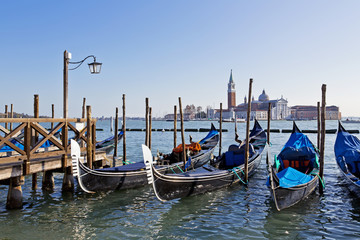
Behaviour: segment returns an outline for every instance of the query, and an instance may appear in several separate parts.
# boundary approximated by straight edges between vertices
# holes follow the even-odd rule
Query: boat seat
[[[242,165],[245,161],[245,145],[242,145],[239,149],[239,146],[235,145],[231,145],[229,148],[229,152],[228,150],[225,154],[224,168],[228,169]],[[253,147],[252,144],[249,144],[249,158],[251,158],[254,154],[255,152]]]
[[[145,164],[143,162],[139,162],[137,163],[136,163],[125,165],[120,166],[116,167],[106,168],[100,169],[96,169],[97,171],[106,172],[120,172],[135,171],[139,171],[143,169],[145,169]]]
[[[209,165],[208,165],[201,167],[194,170],[178,174],[170,174],[168,175],[173,175],[185,177],[195,177],[206,176],[210,175],[217,174],[221,171],[228,172],[225,170],[220,170],[213,167]]]

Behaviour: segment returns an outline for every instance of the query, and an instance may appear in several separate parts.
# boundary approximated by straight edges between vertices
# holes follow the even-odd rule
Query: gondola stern
[[[77,179],[80,186],[83,191],[89,193],[95,193],[95,192],[88,190],[83,184],[80,173],[79,163],[81,155],[81,150],[79,145],[75,140],[71,139],[71,154],[72,160],[73,176]]]
[[[154,182],[153,179],[153,173],[152,169],[153,165],[153,157],[151,151],[146,145],[142,144],[143,158],[146,169],[146,172],[147,176],[148,184],[152,184]]]
[[[158,200],[159,200],[162,202],[166,202],[166,200],[162,199],[158,194],[155,183],[154,178],[154,172],[157,172],[157,174],[159,174],[155,168],[154,169],[153,162],[153,157],[151,151],[146,145],[142,144],[143,157],[144,163],[146,167],[146,172],[147,176],[148,184],[152,184],[153,188],[153,189]]]

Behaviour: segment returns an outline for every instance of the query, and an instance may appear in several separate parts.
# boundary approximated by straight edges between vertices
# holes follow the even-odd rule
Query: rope
[[[243,174],[244,175],[245,175],[243,171],[239,168],[238,167],[234,167],[232,170],[239,179],[244,185],[247,185],[247,182],[244,182],[241,178],[237,173],[235,169],[239,169]]]
[[[183,174],[183,170],[177,165],[176,165],[180,170]]]
[[[325,188],[325,183],[324,179],[320,179],[322,178],[317,174],[316,173],[316,177],[317,175],[320,180],[322,184],[323,188],[324,190]]]

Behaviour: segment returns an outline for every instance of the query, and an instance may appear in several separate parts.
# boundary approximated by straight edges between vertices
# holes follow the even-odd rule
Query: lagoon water
[[[5,207],[8,186],[0,186],[0,239],[199,239],[356,239],[360,239],[360,200],[350,193],[343,182],[335,162],[333,149],[336,134],[326,134],[325,165],[324,171],[326,184],[325,194],[321,195],[317,192],[311,195],[304,201],[290,208],[278,212],[271,199],[270,193],[265,184],[267,176],[266,163],[262,162],[256,174],[251,178],[247,187],[239,184],[205,194],[162,203],[157,200],[150,186],[129,190],[89,194],[82,192],[75,181],[75,192],[71,194],[62,194],[61,189],[62,174],[55,174],[56,189],[51,193],[41,191],[41,175],[36,192],[31,189],[31,178],[27,176],[23,190],[24,209],[8,211]],[[144,141],[145,132],[127,132],[127,157],[133,161],[142,161],[141,145]],[[170,152],[173,145],[173,132],[152,132],[152,144],[153,154],[157,151]],[[272,144],[271,155],[278,154],[291,133],[271,133],[270,140]],[[234,141],[234,123],[224,123],[223,128],[230,130],[223,133],[223,153]],[[97,133],[97,139],[100,140],[111,135],[109,121],[98,121],[97,127],[105,130]],[[185,122],[185,128],[210,128],[210,121],[196,121],[194,122]],[[292,121],[273,121],[270,129],[292,129]],[[316,129],[317,121],[297,121],[299,129]],[[127,120],[127,128],[145,128],[145,121]],[[154,121],[152,127],[158,129],[174,127],[172,122]],[[202,138],[207,133],[193,132],[185,132],[186,140],[190,133],[194,140]],[[238,123],[239,136],[245,136],[245,123]],[[337,121],[327,121],[326,129],[337,129]],[[345,129],[360,129],[360,124],[344,124]],[[308,134],[311,140],[316,144],[316,134]],[[122,142],[117,151],[122,154]],[[263,128],[266,129],[266,122],[260,122]],[[182,138],[178,133],[178,144]],[[216,148],[215,155],[220,151]]]

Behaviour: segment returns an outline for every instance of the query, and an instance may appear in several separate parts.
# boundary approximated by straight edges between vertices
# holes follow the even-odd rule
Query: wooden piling
[[[147,98],[145,99],[146,105],[146,109],[145,118],[146,126],[145,130],[146,128],[146,132],[145,135],[146,133],[145,140],[145,145],[149,147],[149,125],[148,127],[149,121],[149,99]]]
[[[267,125],[267,137],[268,151],[270,151],[270,129],[271,113],[271,103],[268,104],[268,108]],[[269,155],[268,153],[266,156],[266,162],[268,167],[270,166],[270,162]]]
[[[54,104],[52,104],[52,118],[55,118],[54,109]],[[55,128],[54,127],[54,122],[51,122],[51,129]]]
[[[220,117],[219,126],[220,130],[219,143],[219,156],[221,156],[222,142],[222,117],[223,119],[222,115],[223,111],[222,107],[222,103],[220,103]]]
[[[177,124],[177,108],[175,104],[174,107],[174,148],[178,147],[177,146],[177,128],[176,130]]]
[[[320,143],[321,127],[321,111],[320,102],[317,102],[317,148],[320,149]]]
[[[10,118],[13,118],[13,104],[11,104],[10,111]],[[11,121],[10,126],[10,131],[14,130],[13,129],[13,124]]]
[[[123,119],[122,117],[123,121],[122,127],[123,135],[123,162],[126,162],[126,133],[126,116],[125,112],[126,108],[125,99],[125,95],[124,93],[122,98],[123,100]]]
[[[151,144],[152,128],[152,109],[153,108],[149,107],[149,140],[148,138],[149,146],[148,146],[150,150],[151,148]]]
[[[83,100],[82,111],[82,119],[85,119],[86,115],[86,99],[84,96]],[[82,148],[85,147],[85,142],[83,141],[82,140],[80,145]]]
[[[54,189],[55,184],[54,181],[53,173],[50,169],[50,171],[45,171],[43,172],[42,185],[42,190],[47,191],[53,191]]]
[[[8,105],[5,105],[5,118],[8,118]],[[5,124],[5,128],[8,129],[8,123],[6,122]]]
[[[118,107],[116,107],[115,119],[115,123],[114,140],[114,146],[113,161],[113,165],[115,168],[116,162],[117,153],[118,141]]]
[[[23,184],[24,179],[23,175],[22,177],[16,177],[10,178],[9,188],[7,198],[6,208],[9,209],[21,209],[23,204],[22,197],[22,189],[21,185]]]
[[[246,137],[245,154],[245,175],[245,181],[247,184],[248,180],[248,167],[249,149],[249,137],[250,125],[250,121],[251,115],[250,117],[251,111],[251,105],[252,87],[253,80],[254,79],[250,78],[249,85],[248,103],[247,114],[246,133]]]
[[[68,143],[68,126],[67,117],[65,118],[66,120],[64,125],[62,128],[62,143],[65,150],[65,154],[63,154],[62,159],[62,168],[64,172],[62,186],[62,192],[73,192],[74,190],[74,179],[72,171],[72,166],[68,166],[67,164],[67,160],[69,152]],[[67,109],[64,113],[66,112],[67,115]]]
[[[182,153],[183,157],[184,167],[186,163],[186,154],[185,143],[184,130],[184,126],[182,106],[181,97],[179,97],[179,109],[180,113],[181,129],[182,146],[183,151]]]
[[[34,118],[39,118],[39,95],[35,94],[34,97]],[[33,173],[32,176],[32,189],[35,190],[37,189],[37,173]],[[32,146],[35,146],[38,140],[38,134],[34,129],[33,132]]]
[[[86,106],[86,98],[83,98],[82,113],[82,118],[84,119],[85,118]]]
[[[91,106],[86,106],[87,114],[87,165],[91,170],[92,168],[92,139],[91,134],[92,136],[91,125]]]
[[[323,84],[321,90],[322,88],[322,97],[321,116],[321,127],[320,154],[320,168],[319,175],[321,179],[320,178],[319,185],[319,190],[320,194],[323,194],[324,189],[323,187],[324,171],[324,158],[325,138],[325,126],[326,106],[326,84]]]

